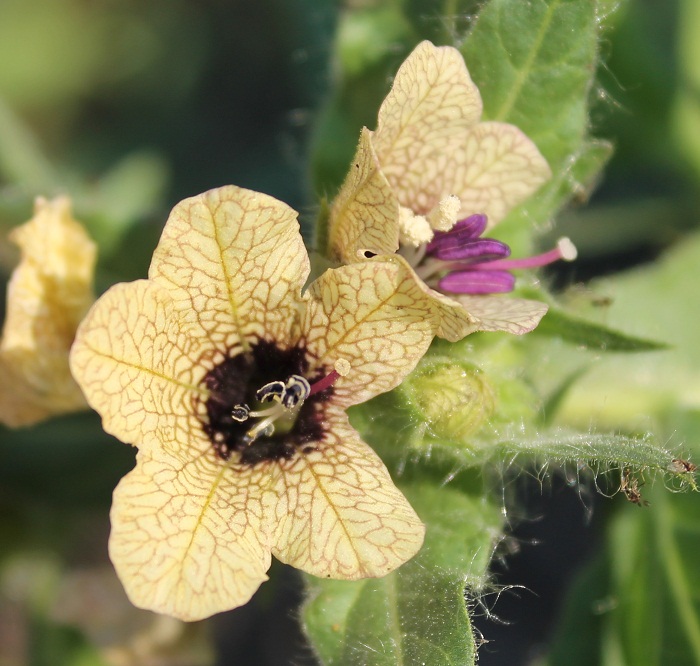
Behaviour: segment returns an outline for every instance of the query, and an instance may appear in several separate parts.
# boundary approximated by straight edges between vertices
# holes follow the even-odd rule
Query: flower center
[[[443,292],[458,294],[485,294],[513,291],[515,280],[511,270],[533,268],[547,265],[559,260],[572,261],[577,257],[576,248],[568,238],[561,238],[554,249],[535,256],[518,259],[508,259],[511,250],[506,244],[494,239],[480,237],[487,225],[486,215],[476,214],[458,222],[447,232],[435,232],[431,241],[418,247],[401,248],[401,252],[419,276],[426,284]]]
[[[337,361],[333,370],[328,374],[312,384],[301,375],[291,375],[286,381],[276,380],[269,382],[256,391],[255,396],[260,403],[272,402],[276,403],[267,409],[253,410],[246,403],[233,405],[231,415],[234,421],[245,422],[252,418],[262,419],[248,430],[242,439],[248,446],[262,436],[269,437],[275,433],[275,422],[279,420],[285,423],[287,432],[304,402],[312,395],[316,394],[332,386],[339,377],[345,375],[349,370],[349,363],[342,359]]]
[[[280,349],[274,342],[259,341],[251,345],[249,353],[240,353],[221,362],[205,376],[203,383],[209,396],[197,409],[202,425],[218,457],[227,460],[234,454],[241,463],[253,465],[261,462],[291,458],[298,453],[311,453],[323,439],[325,423],[324,414],[325,406],[333,394],[335,381],[350,369],[346,361],[337,361],[334,369],[324,368],[309,373],[310,365],[305,348]]]

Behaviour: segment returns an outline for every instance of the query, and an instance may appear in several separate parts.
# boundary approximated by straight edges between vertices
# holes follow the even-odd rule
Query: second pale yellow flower
[[[548,308],[541,302],[487,295],[491,291],[506,291],[513,287],[504,268],[485,265],[494,258],[494,247],[506,257],[508,248],[482,243],[478,237],[485,227],[497,224],[510,210],[537,190],[551,176],[549,167],[533,142],[514,126],[506,123],[481,121],[482,101],[459,52],[451,47],[436,47],[427,41],[419,44],[399,69],[392,88],[379,111],[377,129],[373,132],[364,127],[351,169],[330,211],[328,251],[332,258],[349,264],[377,255],[395,254],[416,272],[411,274],[440,319],[438,335],[454,341],[473,331],[484,330],[523,333],[535,327]],[[470,254],[464,270],[447,282],[441,279],[447,274],[462,270],[457,262],[435,259],[437,241],[444,245],[446,232],[451,232],[451,250]],[[483,217],[483,225],[467,234],[457,221],[468,222],[476,213]]]

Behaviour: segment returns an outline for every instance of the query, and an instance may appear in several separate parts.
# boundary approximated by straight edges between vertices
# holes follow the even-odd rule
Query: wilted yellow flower
[[[64,196],[49,201],[39,197],[35,204],[35,215],[30,221],[14,230],[9,237],[21,248],[21,261],[13,273],[8,286],[6,315],[0,347],[0,422],[13,427],[33,424],[50,416],[87,408],[83,395],[69,372],[68,355],[78,324],[94,300],[92,285],[96,253],[96,248],[81,225],[72,217],[70,201]]]
[[[422,296],[400,262],[372,261],[328,271],[302,292],[310,267],[293,209],[269,196],[228,185],[184,201],[173,209],[152,260],[148,279],[114,286],[100,298],[79,328],[70,365],[90,404],[102,415],[104,430],[139,447],[136,468],[121,481],[114,494],[109,554],[133,604],[193,621],[246,603],[265,578],[272,556],[318,576],[345,579],[383,576],[410,558],[423,542],[424,526],[392,482],[384,465],[349,424],[344,409],[396,386],[418,361],[434,336],[435,320],[422,306]]]
[[[437,334],[454,341],[476,330],[500,330],[521,334],[533,329],[547,310],[546,305],[535,301],[488,296],[514,288],[510,269],[542,265],[558,258],[572,258],[576,251],[567,239],[552,253],[513,262],[504,259],[511,250],[497,240],[478,238],[488,225],[495,225],[550,177],[550,168],[532,141],[513,125],[499,122],[480,122],[483,103],[459,52],[451,47],[437,47],[426,41],[420,43],[399,69],[392,88],[379,111],[377,130],[362,129],[359,145],[349,173],[331,209],[329,223],[329,252],[334,258],[349,264],[371,256],[399,253],[442,320]]]

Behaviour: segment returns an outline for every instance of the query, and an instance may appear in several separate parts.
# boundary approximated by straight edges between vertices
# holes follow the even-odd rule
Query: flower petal
[[[287,466],[283,463],[281,475],[277,482],[280,498],[274,518],[277,523],[273,552],[280,560],[317,576],[344,579],[354,579],[383,576],[410,559],[422,545],[425,528],[403,495],[394,485],[384,464],[349,424],[344,412],[327,413],[327,433],[323,441],[316,443],[317,450],[297,459]]]
[[[331,256],[345,263],[352,263],[362,259],[361,252],[368,250],[375,254],[390,254],[395,252],[399,245],[397,222],[399,214],[398,201],[392,189],[381,171],[372,147],[369,130],[363,127],[358,147],[349,172],[338,195],[335,199],[329,217],[328,245]]]
[[[478,122],[482,111],[481,97],[477,88],[472,81],[459,51],[451,47],[436,47],[426,40],[417,46],[398,70],[393,86],[379,110],[377,130],[371,138],[383,172],[398,195],[400,204],[410,208],[419,214],[426,214],[445,196],[459,192],[443,192],[441,196],[427,200],[424,192],[432,192],[428,185],[435,179],[440,177],[438,163],[442,156],[458,147],[468,129]]]
[[[212,341],[230,347],[241,341],[245,347],[251,337],[286,341],[290,335],[290,323],[295,321],[301,297],[300,292],[309,274],[309,261],[300,233],[295,211],[285,204],[269,196],[234,186],[225,186],[182,201],[172,211],[154,254],[148,277],[171,290],[177,309],[202,326]]]
[[[187,620],[198,620],[246,603],[266,578],[271,559],[260,524],[262,514],[259,485],[251,467],[230,467],[214,456],[212,449],[210,454],[193,458],[184,465],[180,459],[157,452],[154,458],[139,452],[136,468],[123,478],[115,490],[111,515],[112,530],[109,543],[110,557],[133,605]]]
[[[437,177],[430,185],[430,192],[435,203],[446,193],[453,193],[460,198],[462,205],[460,213],[463,217],[478,211],[487,215],[490,228],[503,219],[512,208],[526,199],[551,177],[550,168],[533,142],[514,125],[496,122],[484,122],[478,124],[462,137],[461,141],[445,154],[445,159],[435,171]]]
[[[29,425],[52,415],[86,408],[85,398],[69,373],[68,352],[78,324],[94,300],[92,284],[97,248],[83,228],[71,215],[69,198],[60,197],[51,201],[40,198],[36,200],[34,217],[27,223],[15,229],[9,237],[21,248],[22,259],[12,276],[8,287],[6,316],[0,350],[3,384],[0,394],[0,421],[14,427]]]
[[[495,296],[456,296],[455,299],[461,303],[465,309],[478,319],[477,330],[482,331],[502,331],[517,335],[521,335],[532,331],[538,324],[547,311],[548,307],[545,303],[532,300]]]
[[[458,301],[431,288],[416,274],[405,259],[398,254],[391,257],[376,257],[377,261],[386,261],[390,260],[401,265],[405,279],[409,278],[418,290],[418,297],[430,305],[436,319],[435,335],[452,342],[460,340],[470,333],[475,332],[478,320],[469,313]]]
[[[61,354],[41,354],[23,349],[14,349],[0,352],[0,376],[2,380],[0,391],[0,422],[11,428],[15,428],[32,425],[51,416],[81,410],[86,410],[88,406],[82,393],[68,370],[68,349],[64,350]]]
[[[142,446],[184,451],[196,446],[209,446],[195,413],[193,402],[198,397],[206,397],[199,385],[208,368],[204,359],[209,341],[192,336],[192,329],[175,310],[170,292],[151,281],[142,280],[126,284],[117,284],[105,293],[92,308],[79,328],[71,354],[71,369],[91,406],[102,415],[104,429],[121,440]]]
[[[397,386],[414,367],[427,349],[435,333],[436,325],[432,302],[419,287],[410,268],[396,257],[391,257],[391,261],[374,260],[328,270],[309,287],[310,302],[305,314],[304,327],[308,352],[317,359],[317,364],[332,368],[335,361],[345,358],[352,368],[347,375],[338,380],[334,388],[334,402],[345,407],[359,403]]]

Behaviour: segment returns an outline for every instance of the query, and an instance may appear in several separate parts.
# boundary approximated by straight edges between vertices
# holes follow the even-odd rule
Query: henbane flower
[[[349,264],[371,256],[397,253],[415,272],[414,277],[441,316],[438,335],[454,341],[476,330],[506,331],[520,335],[535,327],[548,308],[541,302],[487,295],[512,290],[514,281],[510,269],[543,265],[559,258],[574,258],[574,246],[565,239],[554,252],[514,262],[505,259],[511,251],[504,243],[479,236],[498,222],[514,207],[536,191],[551,175],[549,167],[533,142],[512,124],[480,121],[482,106],[479,91],[472,81],[460,53],[452,47],[437,47],[426,41],[419,44],[399,69],[391,90],[379,110],[377,131],[362,130],[359,145],[348,175],[330,211],[328,240],[330,256]]]
[[[0,422],[13,427],[31,425],[50,416],[88,408],[83,395],[69,372],[68,355],[78,324],[94,300],[92,285],[96,253],[96,247],[83,228],[72,216],[70,202],[65,196],[49,201],[39,197],[36,201],[34,218],[14,230],[9,237],[21,248],[21,261],[13,273],[8,286],[6,315],[0,347]]]
[[[317,576],[347,579],[383,576],[407,560],[421,547],[424,531],[422,523],[392,481],[384,465],[349,424],[344,409],[396,386],[418,361],[433,338],[436,322],[401,261],[371,261],[327,271],[302,293],[310,268],[293,209],[268,196],[228,185],[186,200],[174,207],[152,260],[148,279],[114,286],[99,299],[80,327],[71,356],[71,367],[90,404],[101,414],[106,431],[139,447],[136,466],[119,484],[114,494],[109,554],[134,605],[193,620],[246,603],[265,578],[272,556]]]

